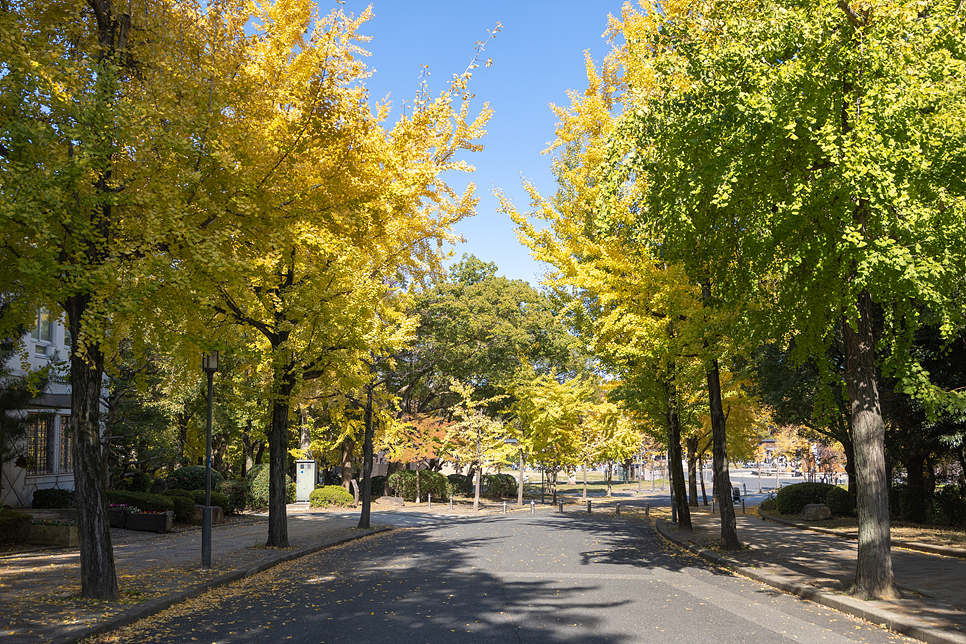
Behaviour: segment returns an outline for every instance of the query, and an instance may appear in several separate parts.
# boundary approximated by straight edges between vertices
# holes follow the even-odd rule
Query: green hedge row
[[[419,470],[420,501],[424,501],[430,493],[433,498],[441,501],[449,499],[452,495],[452,487],[446,477],[440,473],[429,470]],[[394,472],[389,478],[386,486],[394,495],[403,497],[405,501],[416,501],[416,471],[408,470]]]

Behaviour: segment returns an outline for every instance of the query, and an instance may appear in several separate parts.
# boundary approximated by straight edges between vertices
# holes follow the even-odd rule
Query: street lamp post
[[[213,388],[213,377],[218,368],[218,351],[213,351],[203,357],[202,368],[207,375],[207,401],[206,462],[205,501],[202,520],[202,570],[211,570],[211,529],[212,525],[211,508],[211,462],[212,440],[212,410]]]

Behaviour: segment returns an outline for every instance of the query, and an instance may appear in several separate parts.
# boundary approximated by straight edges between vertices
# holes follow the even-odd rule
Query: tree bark
[[[847,322],[842,326],[846,360],[846,378],[852,415],[852,434],[855,451],[855,464],[858,483],[858,550],[855,581],[849,593],[862,597],[889,599],[898,597],[892,566],[888,493],[884,449],[884,427],[875,371],[874,336],[872,325],[872,299],[866,291],[858,297],[859,318],[855,329]]]
[[[686,439],[687,451],[688,475],[689,506],[698,507],[697,488],[697,461],[698,457],[697,453],[698,441],[698,437],[694,436],[690,436]]]
[[[701,490],[703,502],[704,507],[708,505],[708,500],[705,482],[704,477],[704,463],[703,456],[699,456],[699,464],[701,476]]]
[[[345,489],[350,490],[350,481],[352,477],[353,470],[352,457],[355,445],[354,441],[350,438],[346,438],[343,442],[341,448],[341,484]]]
[[[269,445],[270,480],[269,493],[269,531],[266,546],[284,548],[289,547],[287,528],[287,500],[286,479],[288,456],[290,401],[295,386],[294,365],[283,366],[284,372],[275,377],[280,386],[273,401]]]
[[[120,599],[108,519],[106,494],[108,479],[106,451],[100,432],[100,403],[104,358],[97,344],[87,344],[81,356],[78,348],[83,316],[92,297],[88,294],[70,296],[64,303],[71,333],[70,382],[72,387],[70,426],[72,438],[71,448],[74,467],[74,479],[81,567],[81,593],[84,598],[114,601]]]
[[[672,380],[669,391],[673,393],[669,396],[666,414],[668,426],[668,455],[671,484],[674,496],[674,501],[678,517],[678,526],[683,529],[691,529],[692,526],[689,507],[687,501],[686,486],[682,463],[681,433],[676,401],[676,388]]]
[[[370,356],[370,363],[369,367],[370,381],[366,386],[366,406],[364,414],[364,435],[361,496],[362,504],[360,519],[357,527],[366,529],[370,528],[371,499],[371,487],[372,465],[374,451],[373,386],[371,379],[374,377],[374,356]]]
[[[736,518],[734,509],[727,452],[726,435],[726,420],[722,404],[718,361],[714,359],[707,374],[712,432],[712,446],[714,481],[714,490],[719,500],[721,523],[721,537],[720,548],[727,550],[737,550],[741,548],[736,529]]]

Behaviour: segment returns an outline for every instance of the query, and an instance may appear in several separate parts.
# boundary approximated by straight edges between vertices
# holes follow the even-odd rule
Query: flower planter
[[[76,526],[52,525],[30,525],[27,537],[26,542],[30,544],[41,545],[48,545],[66,547],[71,547],[79,545],[78,531]]]
[[[212,514],[212,525],[218,525],[224,523],[224,514],[222,508],[219,506],[211,506]],[[201,525],[203,522],[203,510],[204,506],[196,504],[191,522],[192,524]]]
[[[126,512],[125,529],[132,530],[158,532],[167,532],[171,530],[173,525],[173,512],[157,513],[136,513]]]

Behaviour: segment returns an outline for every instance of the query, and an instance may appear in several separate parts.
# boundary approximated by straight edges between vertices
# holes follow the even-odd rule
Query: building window
[[[70,415],[65,415],[60,418],[59,471],[63,473],[72,471],[71,437],[70,422]]]
[[[32,338],[37,342],[35,345],[35,353],[44,354],[46,349],[46,345],[54,342],[54,321],[53,317],[47,309],[42,308],[38,310],[36,322],[31,334]]]
[[[49,416],[36,415],[31,418],[28,446],[28,454],[33,462],[33,467],[29,474],[45,474],[54,472],[54,419]]]

